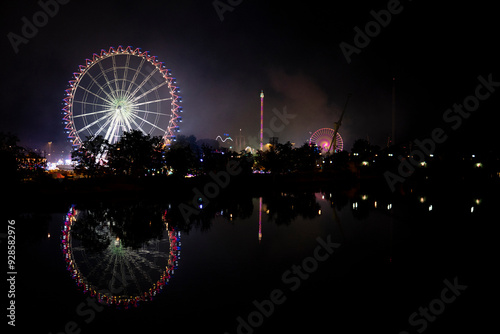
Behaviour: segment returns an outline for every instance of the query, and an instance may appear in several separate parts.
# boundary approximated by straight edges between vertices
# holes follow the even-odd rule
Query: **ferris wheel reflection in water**
[[[162,213],[156,210],[155,214],[145,215],[141,212],[135,216],[135,220],[130,218],[129,208],[116,211],[110,209],[80,210],[73,205],[66,215],[62,231],[61,244],[68,270],[80,288],[103,304],[127,308],[152,299],[164,288],[177,268],[181,250],[180,232],[169,226],[166,217],[166,210]]]

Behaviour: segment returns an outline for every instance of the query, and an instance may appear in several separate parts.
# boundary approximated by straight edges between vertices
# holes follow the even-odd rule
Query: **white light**
[[[430,211],[432,211],[433,207],[431,204],[428,209]]]
[[[474,207],[472,205],[471,209],[471,213],[475,212],[474,211]]]
[[[387,206],[387,210],[391,210],[392,208],[392,203],[389,203]]]

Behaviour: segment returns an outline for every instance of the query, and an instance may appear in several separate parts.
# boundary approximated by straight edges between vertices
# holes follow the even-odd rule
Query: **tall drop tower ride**
[[[262,89],[261,92],[260,96],[261,100],[261,108],[260,125],[260,149],[262,152],[263,148],[263,108],[264,94]]]

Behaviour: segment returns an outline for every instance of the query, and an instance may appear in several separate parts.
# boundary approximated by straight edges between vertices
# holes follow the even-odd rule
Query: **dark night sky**
[[[42,8],[35,2],[15,1],[4,4],[2,10],[2,98],[0,131],[9,131],[18,135],[23,145],[41,148],[49,141],[62,148],[66,141],[61,120],[61,103],[67,82],[87,57],[111,46],[128,45],[148,50],[171,69],[182,91],[184,112],[181,134],[211,139],[224,132],[235,136],[241,127],[245,136],[257,136],[259,129],[260,89],[265,91],[265,126],[269,126],[273,108],[297,115],[278,135],[280,141],[304,142],[312,132],[322,127],[333,127],[349,91],[353,94],[340,131],[349,150],[356,138],[369,136],[372,143],[384,146],[391,129],[391,108],[392,76],[397,77],[397,138],[400,142],[427,137],[432,129],[443,125],[442,117],[445,110],[474,92],[478,75],[487,76],[490,72],[500,82],[497,10],[493,2],[482,6],[479,1],[443,5],[428,1],[401,1],[402,12],[392,16],[391,22],[348,64],[339,47],[341,41],[353,44],[355,26],[362,28],[373,19],[369,12],[387,8],[388,1],[340,2],[243,1],[220,20],[210,0],[186,1],[92,1],[71,0],[68,4],[60,5],[59,12],[15,53],[7,37],[8,32],[21,33],[23,15],[29,19]],[[455,132],[449,132],[453,143],[477,146],[492,143],[500,98],[500,88]]]

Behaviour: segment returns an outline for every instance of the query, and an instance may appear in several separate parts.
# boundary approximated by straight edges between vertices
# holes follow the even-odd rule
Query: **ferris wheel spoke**
[[[143,267],[151,268],[156,270],[161,271],[162,268],[161,268],[155,263],[151,261],[151,260],[144,256],[140,256],[136,254],[134,258],[135,258],[134,263],[137,266],[139,266],[139,262],[140,262],[140,266]]]
[[[117,267],[119,266],[119,260],[118,255],[115,255],[112,261],[113,265],[113,269],[111,271],[111,279],[109,283],[109,286],[113,288],[115,284],[116,276],[117,271],[118,271]]]
[[[126,131],[130,131],[132,128],[130,124],[130,121],[131,117],[129,116],[123,118],[124,124],[126,127]]]
[[[88,276],[92,276],[96,271],[100,271],[107,272],[107,268],[106,267],[103,271],[101,268],[107,263],[108,263],[109,259],[111,256],[110,252],[109,254],[108,252],[103,258],[99,260],[97,264],[88,267],[92,268],[91,269]]]
[[[112,121],[113,117],[109,117],[103,125],[103,126],[100,127],[94,134],[94,138],[98,136],[105,128],[106,130],[107,125]]]
[[[88,93],[93,95],[98,98],[106,102],[110,105],[112,104],[112,102],[97,94],[83,87],[78,87]]]
[[[127,97],[131,96],[131,92],[130,92],[137,79],[138,76],[142,69],[144,62],[145,64],[145,60],[143,57],[142,59],[129,85],[125,94]]]
[[[77,103],[78,103],[91,106],[102,107],[106,107],[106,108],[110,107],[109,103],[108,105],[96,103],[89,102],[83,101],[81,101],[76,100],[72,102]]]
[[[110,94],[105,91],[105,90],[97,81],[89,72],[88,75],[90,78],[99,88],[108,98],[108,99],[112,100],[113,98]]]
[[[144,271],[137,263],[131,255],[126,263],[125,263],[132,279],[136,286],[136,289],[140,292],[141,288],[135,275],[134,270],[134,269],[139,271],[146,279],[150,285],[153,285],[154,283],[151,279],[149,275],[147,275]],[[129,265],[132,264],[134,268],[133,268]]]
[[[119,127],[118,120],[116,116],[117,115],[113,115],[113,120],[112,118],[111,124],[108,128],[106,134],[104,138],[109,141],[112,142],[110,139],[110,138],[113,134],[113,137],[117,131],[118,127]]]
[[[74,116],[72,117],[74,118],[85,117],[90,116],[107,112],[111,112],[114,110],[112,109],[104,109],[106,110],[102,110],[89,113],[82,114]]]
[[[120,91],[125,92],[125,85],[127,81],[128,71],[131,68],[129,67],[130,61],[130,57],[129,53],[126,57],[126,60],[124,70],[123,81],[122,86],[120,90]]]
[[[106,115],[98,119],[82,128],[77,131],[77,133],[79,133],[93,126],[99,122],[105,119],[106,118],[112,116],[109,114]]]
[[[116,118],[112,133],[112,136],[117,137],[119,136],[121,129],[123,132],[131,130],[130,129],[126,127],[125,118],[122,117],[118,115],[117,114]],[[128,121],[127,124],[129,124]]]
[[[142,269],[138,270],[146,280],[148,280],[149,284],[154,284],[154,283],[151,279],[150,275],[145,272],[142,268],[151,268],[160,273],[162,272],[162,268],[161,268],[147,259],[143,257],[140,257],[136,255],[134,259],[130,261],[138,268]]]
[[[165,113],[151,111],[139,109],[134,109],[135,112],[140,112],[148,114],[155,115],[166,116]]]
[[[132,102],[139,100],[145,96],[146,96],[152,92],[156,90],[157,90],[162,87],[169,82],[164,81],[166,82],[161,83],[161,84],[154,87],[140,95],[132,99]],[[171,99],[171,98],[172,97],[168,98]]]
[[[134,104],[134,107],[155,103],[166,101],[172,100],[172,99],[170,96],[169,98],[165,98],[161,99],[153,100],[145,102],[141,102],[141,103]]]
[[[106,72],[103,67],[100,61],[98,64],[102,74],[110,91],[110,93],[114,98],[118,98],[117,97],[114,93],[115,93],[112,88],[111,83],[109,80],[109,79],[106,74]],[[112,104],[111,102],[108,103]]]
[[[154,124],[150,122],[145,119],[140,117],[137,115],[132,115],[132,117],[139,119],[144,122],[150,125],[155,128],[164,132],[166,132],[166,130],[161,128]]]
[[[137,99],[138,98],[134,98],[137,93],[151,78],[158,70],[159,69],[155,67],[155,69],[137,86],[135,90],[131,93],[132,101],[136,101]],[[168,82],[166,82],[165,80],[165,82],[160,85],[162,85]]]
[[[120,287],[126,290],[127,281],[126,276],[125,270],[126,262],[124,259],[124,257],[120,257],[120,276],[121,274],[120,282],[122,286]],[[126,292],[125,290],[124,292]]]
[[[130,120],[136,127],[136,129],[142,131],[140,132],[146,133],[146,132],[131,116]]]
[[[112,252],[108,252],[105,259],[102,261],[108,264],[106,266],[102,271],[104,273],[109,273],[110,271],[111,266],[114,262],[112,260],[112,256],[114,259],[114,256]]]
[[[119,81],[118,77],[116,61],[116,55],[114,55],[110,58],[112,58],[112,62],[113,74],[115,80],[116,96],[117,96],[121,95],[119,94],[120,90],[118,81]]]

